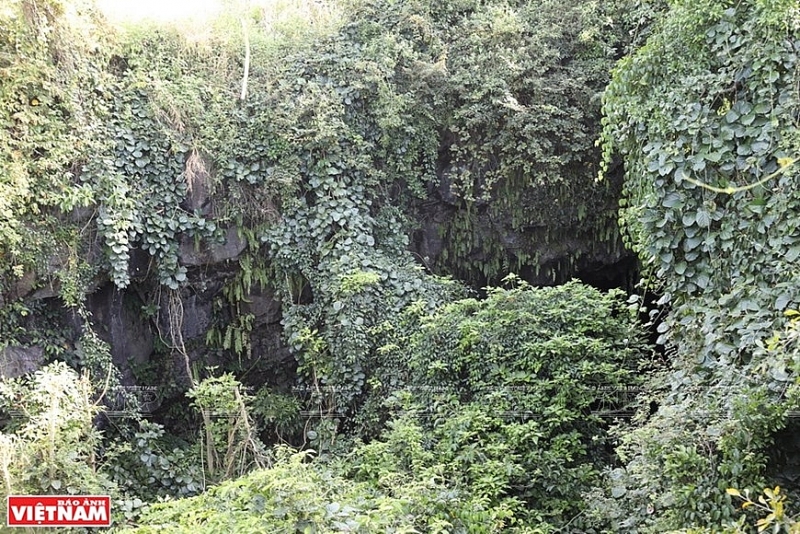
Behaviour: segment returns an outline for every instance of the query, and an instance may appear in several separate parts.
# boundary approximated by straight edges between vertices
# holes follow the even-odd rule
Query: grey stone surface
[[[224,242],[220,244],[206,243],[197,248],[192,238],[186,237],[182,240],[179,249],[179,258],[181,263],[186,266],[192,266],[211,265],[238,258],[244,250],[247,244],[238,236],[236,228],[230,227],[225,232]]]
[[[567,279],[573,276],[581,277],[584,272],[607,268],[610,272],[602,276],[613,276],[618,269],[627,269],[632,255],[621,246],[612,246],[610,242],[598,241],[593,228],[577,216],[577,206],[566,205],[560,210],[561,220],[546,220],[535,214],[531,215],[531,223],[521,227],[513,227],[511,214],[495,213],[488,209],[475,208],[470,250],[456,258],[450,249],[450,255],[443,260],[443,254],[450,244],[456,218],[463,208],[457,207],[453,196],[449,195],[449,177],[445,174],[439,187],[429,190],[429,198],[418,204],[415,218],[418,223],[410,248],[419,261],[439,274],[456,272],[457,276],[465,276],[463,269],[466,259],[474,265],[469,269],[473,279],[480,279],[481,271],[473,266],[490,261],[490,250],[499,248],[503,250],[508,265],[527,281],[535,285],[552,285],[554,281],[548,270],[555,267],[560,272],[568,274]],[[614,204],[607,207],[610,212],[617,210]],[[521,263],[517,258],[525,258]]]
[[[180,339],[177,335],[173,335],[170,319],[170,315],[176,315],[175,319],[181,327],[181,335],[184,342],[204,336],[211,324],[213,311],[212,307],[213,301],[213,296],[206,296],[198,294],[188,288],[180,291],[180,301],[171,303],[167,295],[163,292],[161,296],[159,319],[159,330],[166,340]],[[174,306],[174,311],[170,308]]]
[[[280,301],[276,300],[273,292],[256,286],[245,298],[245,302],[242,303],[242,309],[243,313],[250,313],[254,315],[255,319],[255,325],[259,325],[279,323],[282,318]]]
[[[130,291],[120,291],[109,282],[87,298],[88,307],[92,314],[95,329],[102,339],[109,343],[113,361],[122,374],[124,385],[134,385],[134,379],[131,366],[147,363],[154,349],[154,337],[149,323],[143,315],[141,300]]]
[[[44,363],[44,353],[42,347],[28,347],[10,346],[0,350],[0,377],[5,378],[15,378],[30,373],[34,372],[41,368]]]
[[[10,300],[14,300],[26,296],[32,291],[36,284],[37,280],[37,274],[33,271],[26,271],[21,278],[12,278],[9,282],[10,289],[9,294]]]
[[[204,336],[210,325],[212,320],[212,302],[204,300],[193,294],[188,296],[183,302],[183,310],[184,314],[183,318],[182,333],[185,340],[189,340]]]

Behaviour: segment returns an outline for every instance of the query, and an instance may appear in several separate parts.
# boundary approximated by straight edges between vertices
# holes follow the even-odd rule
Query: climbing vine
[[[785,412],[796,403],[771,382],[784,371],[764,371],[768,356],[758,347],[787,321],[782,312],[796,304],[800,250],[797,185],[800,173],[794,162],[800,152],[800,96],[798,92],[800,31],[793,2],[769,1],[672,2],[669,14],[657,24],[645,47],[619,63],[604,96],[603,143],[606,168],[617,150],[627,167],[620,218],[627,244],[637,252],[649,275],[664,287],[660,303],[672,309],[659,329],[661,342],[676,346],[673,369],[656,382],[662,407],[653,419],[624,437],[622,451],[629,463],[625,474],[617,473],[614,486],[627,503],[657,511],[650,517],[628,510],[626,525],[648,525],[655,530],[717,524],[732,517],[733,509],[719,487],[762,487],[769,445],[775,432],[786,424]]]
[[[622,253],[617,240],[615,202],[620,186],[618,179],[599,185],[594,182],[597,151],[594,145],[600,108],[598,95],[608,81],[608,71],[628,39],[612,22],[627,5],[613,3],[557,2],[514,3],[476,7],[458,14],[437,12],[432,19],[448,49],[440,89],[450,111],[442,126],[445,132],[437,163],[441,179],[436,193],[456,211],[443,231],[444,251],[436,264],[472,281],[496,281],[511,270],[529,269],[549,283],[567,281],[581,264],[604,248],[612,255]],[[596,243],[598,250],[583,250],[573,243],[573,249],[558,249],[558,243],[582,233],[587,241]],[[479,52],[473,48],[476,38],[482,40]]]
[[[342,4],[327,21],[310,20],[286,29],[261,9],[239,10],[234,23],[222,16],[202,39],[167,27],[111,31],[86,3],[53,0],[16,0],[1,9],[0,68],[10,75],[0,81],[0,260],[3,304],[0,329],[22,345],[45,343],[33,334],[27,316],[46,323],[56,294],[81,324],[81,336],[46,333],[48,350],[98,379],[112,352],[94,336],[86,299],[97,288],[132,297],[143,332],[158,331],[153,358],[130,375],[185,375],[203,419],[203,462],[217,481],[266,464],[247,412],[251,400],[231,374],[209,379],[208,361],[240,370],[256,351],[261,324],[248,301],[261,291],[280,299],[283,338],[298,367],[294,395],[263,393],[255,401],[263,421],[288,429],[303,428],[303,441],[329,462],[331,452],[356,435],[375,437],[382,429],[395,391],[412,381],[457,380],[451,373],[424,374],[432,339],[411,335],[445,304],[469,294],[461,283],[437,275],[453,274],[475,284],[517,269],[559,283],[591,254],[620,254],[613,222],[619,175],[600,185],[593,183],[599,95],[609,67],[627,45],[626,2],[456,2],[360,0]],[[490,519],[499,532],[524,502],[546,501],[541,521],[567,516],[579,490],[597,479],[593,455],[603,455],[578,434],[602,426],[594,417],[588,427],[538,436],[575,462],[559,472],[576,484],[557,497],[520,474],[536,464],[535,453],[520,463],[503,463],[508,445],[490,449],[491,473],[480,477],[472,462],[451,454],[449,474],[473,465],[459,483],[487,500],[457,513],[475,521]],[[135,517],[142,501],[132,489],[149,469],[158,469],[157,495],[189,494],[201,489],[188,447],[160,453],[161,427],[138,424],[119,429],[121,439],[137,439],[134,447],[109,447],[109,459],[124,458],[125,468],[109,470],[128,494],[127,519]],[[472,404],[456,415],[457,402],[436,440],[469,455],[476,445],[460,434],[462,428],[504,438],[524,449],[538,438],[536,423],[507,427]],[[580,426],[596,395],[579,389],[572,371],[622,384],[630,377],[607,366],[633,350],[619,339],[615,349],[591,353],[604,362],[595,368],[566,357],[552,371],[581,397],[571,413],[554,404],[557,421]],[[479,369],[484,362],[470,347],[481,343],[473,319],[462,314],[481,306],[472,301],[445,310],[459,326],[456,338],[445,336],[451,356]],[[442,245],[435,258],[417,258],[409,251],[431,204],[440,211],[431,216]],[[549,350],[569,349],[568,342],[542,347],[510,336],[514,358],[533,358],[518,374],[536,375]],[[588,299],[607,322],[593,323],[583,309],[570,309],[601,330],[626,311],[594,293]],[[528,300],[528,290],[494,295],[489,307],[509,325],[502,298]],[[203,294],[192,321],[184,321],[184,303]],[[399,419],[396,433],[418,434],[424,427]],[[415,341],[420,361],[410,366],[403,349]],[[445,510],[432,520],[467,524]],[[553,392],[547,388],[523,401],[534,405]],[[597,242],[597,252],[564,237]],[[169,404],[183,392],[171,382]],[[214,420],[215,407],[228,411],[227,418]],[[175,362],[153,361],[169,351]],[[582,348],[594,350],[600,344],[585,339]],[[543,457],[541,461],[556,467],[558,458]],[[498,343],[483,348],[498,356]]]

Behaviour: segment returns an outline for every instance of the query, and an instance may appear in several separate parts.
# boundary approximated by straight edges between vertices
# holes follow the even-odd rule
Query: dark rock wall
[[[447,169],[440,171],[441,179],[438,186],[430,186],[427,198],[414,207],[414,230],[411,241],[411,250],[420,262],[437,274],[452,275],[477,288],[497,284],[508,272],[514,272],[533,285],[542,286],[563,283],[575,277],[602,289],[621,287],[632,291],[638,267],[635,256],[623,247],[617,223],[618,202],[622,181],[621,168],[615,168],[605,184],[596,184],[592,175],[584,173],[576,181],[586,182],[578,193],[563,192],[556,187],[531,187],[521,195],[521,204],[508,203],[500,186],[491,192],[492,200],[474,202],[469,206],[452,193]]]

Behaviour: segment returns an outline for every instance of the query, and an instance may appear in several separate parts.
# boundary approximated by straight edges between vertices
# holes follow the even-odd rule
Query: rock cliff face
[[[421,262],[438,274],[449,274],[477,288],[497,284],[508,272],[514,272],[533,285],[554,285],[576,278],[602,289],[617,287],[632,289],[635,282],[636,264],[634,256],[623,247],[617,224],[618,201],[622,182],[621,169],[614,169],[605,184],[595,184],[593,175],[582,172],[575,175],[574,191],[545,186],[522,189],[516,204],[503,197],[503,184],[498,185],[488,201],[477,202],[468,208],[460,198],[452,193],[451,172],[446,166],[439,174],[440,184],[428,188],[427,198],[416,206],[414,218],[417,225],[412,237],[412,251]]]
[[[231,356],[224,351],[206,346],[206,337],[219,320],[233,313],[222,304],[221,294],[226,283],[240,272],[238,260],[245,247],[233,229],[225,233],[227,239],[221,244],[201,244],[197,248],[190,241],[181,247],[181,263],[188,267],[187,284],[179,290],[169,290],[146,276],[148,271],[147,254],[134,253],[129,267],[133,283],[122,290],[109,281],[96,280],[96,289],[87,296],[86,307],[95,333],[109,345],[113,363],[119,371],[120,385],[131,390],[150,388],[159,391],[157,402],[148,402],[147,410],[154,410],[169,405],[171,400],[182,397],[181,390],[188,387],[187,366],[218,366],[223,369],[230,368]],[[282,337],[281,304],[270,289],[256,285],[244,297],[240,312],[253,317],[249,351],[236,362],[238,367],[250,371],[243,381],[254,386],[277,386],[287,390],[294,384],[296,363]],[[66,347],[78,347],[85,320],[62,302],[49,277],[39,278],[33,272],[23,277],[13,288],[15,298],[22,298],[32,311],[23,327],[30,332],[47,332],[60,339]],[[28,346],[8,346],[0,352],[0,376],[11,378],[33,372],[48,362],[40,335],[32,335],[26,339]]]
[[[37,346],[29,347],[9,346],[0,351],[0,378],[9,379],[19,377],[37,370],[44,362],[43,348]]]
[[[47,44],[54,50],[68,42],[79,60],[63,87],[38,87],[38,82],[66,75],[32,20],[14,27],[16,38],[30,49],[9,52],[19,72],[28,74],[2,98],[10,125],[30,123],[41,133],[20,136],[20,125],[4,129],[16,142],[0,152],[0,166],[27,174],[29,187],[7,190],[19,207],[14,225],[0,235],[0,305],[21,307],[0,318],[0,335],[13,330],[8,346],[41,348],[43,361],[62,357],[81,367],[80,343],[87,321],[107,344],[124,386],[171,384],[185,389],[196,369],[211,365],[235,372],[245,383],[292,385],[296,363],[283,337],[306,327],[323,332],[326,343],[343,345],[338,323],[327,310],[345,290],[344,280],[362,267],[387,276],[410,261],[405,246],[429,273],[451,276],[479,290],[513,272],[535,285],[553,285],[577,277],[603,288],[630,285],[634,260],[622,249],[616,225],[621,173],[609,172],[606,184],[596,184],[601,95],[611,67],[626,48],[630,32],[626,22],[611,28],[597,21],[616,19],[615,3],[512,4],[488,2],[453,11],[444,5],[367,2],[346,12],[348,22],[307,43],[288,40],[280,55],[256,48],[247,99],[238,98],[240,48],[223,38],[211,56],[184,35],[170,31],[111,37],[105,53],[87,52],[92,25],[62,29],[71,38]],[[294,320],[271,284],[309,307]],[[403,298],[424,285],[410,275],[394,292]],[[36,105],[15,96],[36,89]],[[35,197],[50,190],[58,193],[40,206]],[[42,151],[45,136],[53,147]]]
[[[458,234],[457,222],[460,215],[458,208],[441,200],[431,200],[421,211],[417,230],[413,233],[412,250],[422,263],[436,272],[453,274],[477,287],[495,284],[508,272],[514,272],[533,285],[550,285],[564,282],[574,277],[602,289],[617,287],[630,289],[635,282],[636,261],[633,255],[622,247],[617,235],[605,242],[598,242],[596,229],[576,222],[553,229],[545,225],[525,228],[514,228],[488,210],[480,210],[473,216],[474,220],[467,238],[477,245],[469,250],[467,257],[453,257],[451,251],[456,241],[465,237]],[[507,269],[498,275],[487,276],[479,267],[493,261],[499,256]],[[555,241],[547,235],[554,229],[561,235]]]
[[[135,385],[134,368],[148,363],[154,350],[154,339],[153,330],[149,321],[142,314],[143,303],[135,291],[121,291],[111,283],[106,283],[88,297],[87,307],[91,311],[95,330],[101,338],[109,343],[113,362],[122,375],[122,385]]]
[[[148,254],[138,251],[133,252],[129,269],[133,284],[122,290],[109,281],[95,280],[86,304],[96,333],[110,345],[112,360],[120,371],[122,386],[162,386],[169,381],[188,387],[187,367],[216,365],[225,368],[234,358],[239,369],[250,369],[246,382],[289,390],[295,382],[296,363],[282,336],[281,303],[272,290],[255,283],[236,310],[223,299],[224,286],[242,272],[239,261],[247,246],[234,228],[228,228],[221,241],[212,243],[183,239],[179,249],[180,264],[188,268],[186,286],[172,291],[153,280]],[[505,272],[513,271],[535,285],[549,285],[577,277],[600,288],[631,286],[635,273],[635,263],[616,238],[597,241],[597,229],[580,221],[566,198],[561,218],[549,224],[542,219],[539,225],[515,228],[509,222],[512,217],[488,203],[470,215],[472,224],[466,231],[458,226],[466,211],[445,187],[429,190],[429,197],[415,207],[416,226],[409,247],[422,264],[437,274],[448,274],[463,279],[477,289],[496,282],[503,276],[488,276],[475,266],[500,258]],[[61,303],[52,273],[41,278],[29,272],[13,285],[14,297],[21,297],[45,310],[30,317],[29,326],[42,327],[50,321],[71,343],[79,338],[83,321]],[[236,314],[250,317],[249,347],[239,355],[207,345],[208,334],[222,322],[231,321]],[[42,347],[34,343],[28,348],[13,346],[3,350],[0,372],[10,377],[33,371],[46,361]],[[458,240],[466,234],[470,245],[464,257],[453,254]],[[615,213],[614,190],[603,199],[605,211]]]

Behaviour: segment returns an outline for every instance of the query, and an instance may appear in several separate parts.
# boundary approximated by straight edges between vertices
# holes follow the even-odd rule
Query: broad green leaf
[[[697,211],[696,218],[696,222],[698,226],[702,228],[706,228],[710,226],[711,221],[711,217],[707,211],[701,209]]]

